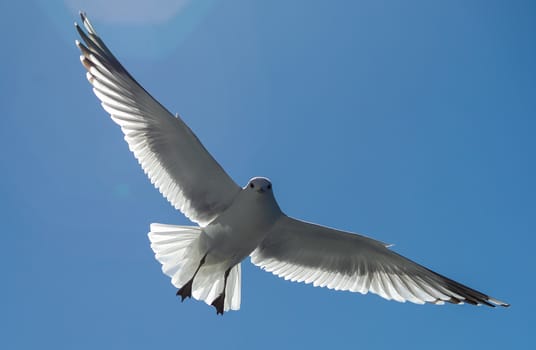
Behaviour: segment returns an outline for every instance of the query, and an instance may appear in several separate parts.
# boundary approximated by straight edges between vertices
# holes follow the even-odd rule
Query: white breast
[[[201,245],[209,251],[207,258],[207,264],[229,261],[231,266],[241,261],[251,253],[266,236],[272,226],[282,214],[272,192],[261,193],[246,189],[242,190],[230,207],[203,229],[201,240]]]

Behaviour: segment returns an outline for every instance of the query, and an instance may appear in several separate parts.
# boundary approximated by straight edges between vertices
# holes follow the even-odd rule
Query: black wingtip
[[[82,38],[86,35],[84,31],[79,25],[79,24],[75,22],[75,27],[77,31]]]
[[[498,306],[506,307],[510,307],[510,304],[494,298],[489,298],[488,301],[493,303]]]

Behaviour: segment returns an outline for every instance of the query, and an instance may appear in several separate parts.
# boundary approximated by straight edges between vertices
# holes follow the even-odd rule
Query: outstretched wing
[[[345,290],[365,294],[369,291],[389,300],[393,299],[400,302],[408,301],[419,304],[426,302],[440,304],[446,302],[455,303],[484,304],[490,306],[510,306],[505,303],[438,274],[388,249],[384,243],[359,235],[340,231],[283,216],[275,225],[267,237],[251,255],[252,262],[267,271],[291,281],[310,283],[317,286],[338,290]]]
[[[81,52],[81,62],[87,70],[87,78],[93,86],[93,91],[101,101],[104,109],[111,114],[111,118],[119,125],[131,150],[152,182],[173,206],[194,222],[204,226],[230,205],[240,189],[208,152],[188,126],[178,117],[174,116],[145,90],[123,67],[99,37],[85,15],[81,13],[82,21],[87,33],[75,24],[77,30],[85,44],[75,41]]]

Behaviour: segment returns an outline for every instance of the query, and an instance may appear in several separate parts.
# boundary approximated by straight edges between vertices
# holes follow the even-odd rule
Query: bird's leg
[[[186,298],[190,298],[192,294],[192,287],[193,281],[198,272],[201,267],[205,262],[205,259],[208,253],[204,255],[199,264],[191,279],[178,290],[176,294],[177,296],[181,295],[181,302],[183,302]]]
[[[220,295],[210,304],[216,308],[217,314],[219,314],[223,315],[224,311],[224,307],[225,295],[226,287],[228,276],[232,267],[232,265],[230,268],[225,271],[224,278],[224,285],[223,290],[220,294]]]

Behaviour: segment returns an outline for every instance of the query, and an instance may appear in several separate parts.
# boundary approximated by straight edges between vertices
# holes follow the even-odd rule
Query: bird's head
[[[261,194],[266,193],[271,193],[272,189],[272,185],[269,179],[262,177],[253,177],[248,183],[244,189],[247,190],[251,191],[255,191]]]

